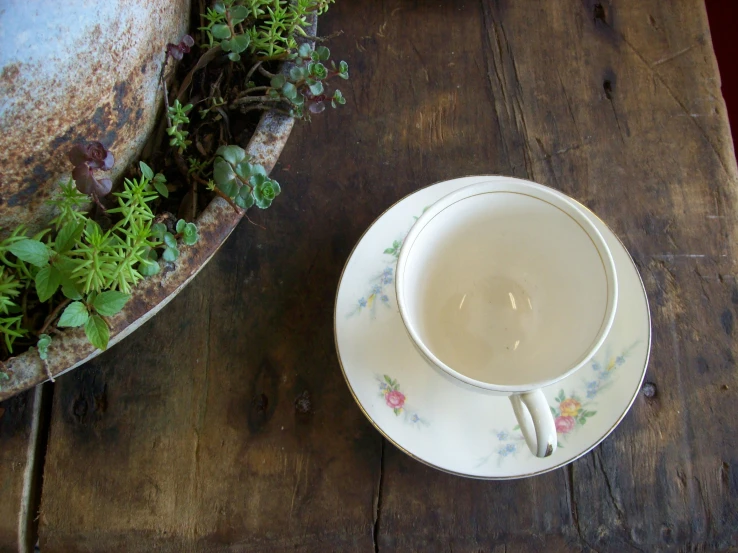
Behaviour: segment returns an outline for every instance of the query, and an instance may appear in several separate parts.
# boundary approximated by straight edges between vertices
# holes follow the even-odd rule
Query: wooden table
[[[32,542],[37,507],[41,552],[248,551],[460,551],[509,552],[738,551],[738,380],[735,369],[736,253],[736,165],[703,0],[408,1],[360,2],[341,1],[321,20],[321,34],[344,31],[329,47],[350,64],[351,79],[343,88],[349,103],[338,112],[327,112],[296,128],[275,172],[285,192],[270,210],[253,216],[267,231],[244,222],[199,277],[151,322],[119,346],[42,390],[4,402],[0,428],[0,551],[17,551],[25,533]],[[341,374],[334,349],[332,312],[337,279],[352,247],[367,226],[390,204],[424,185],[461,175],[487,173],[520,176],[552,186],[586,203],[619,234],[639,266],[651,301],[654,336],[647,381],[652,384],[612,436],[589,454],[565,468],[521,481],[481,482],[448,475],[419,464],[383,440],[354,403]]]

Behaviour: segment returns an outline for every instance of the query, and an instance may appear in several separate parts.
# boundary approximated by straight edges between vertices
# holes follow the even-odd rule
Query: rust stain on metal
[[[84,39],[74,45],[71,52],[58,47],[50,53],[50,60],[16,61],[0,68],[0,96],[4,101],[0,107],[0,166],[3,170],[0,188],[0,233],[7,233],[21,223],[37,229],[53,216],[46,201],[60,182],[69,178],[71,169],[65,154],[75,143],[97,139],[116,154],[116,164],[109,176],[116,180],[136,158],[155,122],[160,96],[158,89],[158,73],[166,43],[181,36],[187,28],[189,0],[155,0],[148,2],[139,0],[128,3],[110,3],[108,22],[85,28]],[[141,71],[142,65],[156,70]]]
[[[218,250],[240,221],[243,214],[237,212],[221,198],[215,198],[197,220],[200,239],[195,247],[182,248],[180,256],[172,271],[160,273],[143,281],[134,291],[124,310],[110,319],[111,329],[110,348],[123,339],[153,316],[173,298],[204,266]],[[49,372],[56,376],[87,361],[100,353],[90,344],[81,328],[64,330],[60,335],[61,339],[55,338],[50,349],[46,368],[35,351],[29,351],[6,362],[6,367],[13,376],[0,391],[0,401],[47,380]],[[274,167],[294,125],[294,119],[274,113],[264,113],[245,150],[270,173]],[[318,33],[315,24],[310,34]]]

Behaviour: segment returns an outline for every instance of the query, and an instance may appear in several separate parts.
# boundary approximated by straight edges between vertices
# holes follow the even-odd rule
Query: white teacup
[[[602,236],[575,201],[552,189],[527,181],[505,177],[490,177],[489,181],[465,187],[439,200],[424,212],[411,229],[402,246],[396,270],[396,291],[400,313],[409,335],[428,362],[459,381],[495,394],[509,395],[517,419],[531,451],[541,458],[551,455],[557,447],[557,434],[552,413],[541,389],[567,377],[587,363],[603,343],[612,325],[617,302],[617,276],[611,253]]]

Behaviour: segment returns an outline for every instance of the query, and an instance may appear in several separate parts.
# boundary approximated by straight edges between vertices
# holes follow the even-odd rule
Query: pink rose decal
[[[388,407],[395,409],[400,409],[403,407],[406,398],[404,394],[397,390],[389,390],[385,395],[385,400]]]
[[[567,434],[573,430],[576,424],[575,419],[571,416],[560,416],[555,419],[555,426],[558,433],[563,434]]]
[[[400,417],[407,423],[419,426],[429,426],[428,421],[420,417],[418,413],[411,408],[406,406],[406,395],[398,389],[401,387],[398,381],[385,374],[381,376],[377,375],[379,383],[379,396],[384,399],[386,406],[392,409],[395,416]]]

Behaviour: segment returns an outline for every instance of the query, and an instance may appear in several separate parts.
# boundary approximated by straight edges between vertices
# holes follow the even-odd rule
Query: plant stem
[[[270,86],[256,86],[258,87],[253,87],[246,90],[239,94],[238,98],[244,97],[252,93],[260,91],[267,91],[273,88]]]
[[[183,103],[186,99],[187,90],[191,84],[195,73],[199,70],[203,68],[209,63],[216,58],[218,54],[223,53],[219,43],[211,48],[204,54],[199,59],[197,63],[184,78],[177,93],[177,98]]]
[[[261,66],[262,62],[261,61],[254,67],[257,67],[259,72],[264,76],[270,78],[270,79],[276,76],[276,74],[271,73]]]
[[[69,304],[72,300],[68,298],[64,298],[66,299],[60,303],[45,320],[43,325],[39,331],[38,335],[46,333],[46,331],[50,325],[64,308]]]
[[[191,221],[195,221],[197,212],[197,184],[193,177],[191,180],[192,200]]]
[[[294,117],[292,114],[285,110],[263,104],[258,104],[244,108],[241,108],[240,112],[243,114],[247,113],[251,111],[260,110],[266,110],[290,117]]]
[[[249,71],[246,76],[245,81],[248,83],[253,75],[255,71],[261,67],[262,62],[257,62]]]
[[[313,41],[320,42],[324,42],[339,36],[345,32],[343,30],[339,30],[327,36],[323,37],[314,36],[306,34],[302,35],[307,39]]]
[[[229,106],[230,109],[241,104],[257,102],[281,102],[283,98],[273,98],[269,96],[251,96],[247,97],[239,98],[232,102]]]
[[[216,186],[212,191],[216,194],[228,202],[233,208],[237,213],[242,213],[242,209],[233,202],[229,196],[224,193]],[[192,175],[193,179],[194,180],[206,186],[209,184],[205,181],[196,175]]]
[[[172,127],[172,121],[169,112],[168,89],[166,82],[165,76],[164,76],[169,56],[168,49],[165,54],[165,60],[164,60],[160,74],[160,80],[162,84],[164,94],[165,113],[168,125],[168,127]]]
[[[229,10],[226,10],[225,12],[227,25],[230,30],[231,34],[231,37],[233,37],[237,34],[232,23],[232,22]]]

